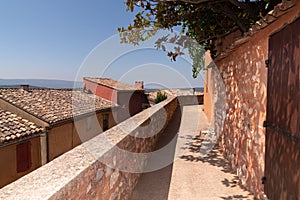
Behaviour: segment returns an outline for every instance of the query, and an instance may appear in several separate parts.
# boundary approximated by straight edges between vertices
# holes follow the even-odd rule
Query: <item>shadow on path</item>
[[[202,146],[202,142],[204,141],[205,135],[201,134],[199,134],[193,138],[190,144],[189,151],[190,154],[181,156],[181,160],[182,159],[187,162],[196,162],[194,163],[200,162],[204,164],[208,164],[215,167],[219,168],[219,170],[227,174],[231,174],[232,175],[229,179],[228,177],[221,180],[222,185],[223,185],[228,188],[236,188],[241,191],[242,194],[239,194],[219,196],[219,199],[229,200],[248,199],[254,199],[250,193],[244,188],[242,187],[239,179],[235,172],[231,167],[229,161],[224,158],[223,155],[222,149],[217,145],[215,145],[213,149],[205,156],[204,157],[198,156],[197,152],[199,152]]]
[[[171,164],[159,170],[142,174],[132,196],[132,200],[159,200],[168,199],[169,192],[172,173],[173,167],[173,161]],[[181,119],[181,109],[177,108],[171,121],[164,131],[164,132],[157,144],[155,150],[161,149],[168,144],[173,140],[177,141],[178,135]],[[167,159],[173,160],[175,155],[176,141],[168,150],[168,157]],[[148,161],[148,165],[151,164],[151,156]]]
[[[176,161],[159,170],[142,174],[132,196],[132,200],[203,200],[218,199],[222,200],[247,199],[255,199],[248,192],[240,187],[238,178],[231,168],[229,163],[223,156],[219,147],[210,148],[207,154],[201,157],[199,150],[207,145],[205,142],[205,134],[200,135],[200,130],[205,130],[208,128],[207,123],[207,119],[203,111],[201,106],[190,106],[182,108],[184,110],[177,109],[170,123],[165,130],[163,135],[158,142],[156,149],[160,149],[168,144],[173,145],[161,156],[162,160],[169,159],[174,160],[176,155]],[[178,158],[178,149],[182,150]],[[151,157],[148,163],[151,167]]]

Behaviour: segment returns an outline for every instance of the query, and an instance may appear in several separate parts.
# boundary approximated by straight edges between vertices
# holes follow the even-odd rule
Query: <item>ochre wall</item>
[[[90,139],[103,132],[102,129],[103,117],[104,113],[109,115],[109,128],[113,127],[116,123],[113,115],[111,111],[106,112],[102,112],[95,115],[87,116],[83,118],[75,120],[75,125],[73,121],[71,121],[68,123],[55,127],[50,130],[48,134],[49,148],[49,157],[50,161],[68,151],[82,143]],[[88,120],[90,120],[90,129],[88,129]]]
[[[213,84],[214,79],[211,78],[211,68],[204,70],[204,111],[206,114],[209,121],[211,122],[213,118],[213,105],[212,103],[213,87],[214,82]],[[208,67],[213,62],[211,58],[210,53],[208,50],[205,54],[205,66]]]
[[[265,64],[267,57],[267,37],[261,37],[251,41],[239,48],[234,52],[223,60],[216,62],[224,81],[226,96],[226,114],[223,129],[221,136],[221,144],[225,151],[225,155],[231,162],[233,168],[237,170],[237,173],[241,180],[243,185],[247,186],[250,191],[258,194],[263,191],[263,186],[261,183],[261,179],[264,175],[265,132],[263,125],[266,115],[266,104],[267,70]]]
[[[73,125],[73,123],[71,122],[51,129],[48,134],[48,144],[49,148],[48,151],[49,157],[49,161],[50,161],[62,154],[72,149],[73,147],[73,140],[72,142],[73,135],[72,131]]]
[[[14,181],[41,166],[40,149],[40,140],[39,137],[37,137],[23,141],[25,142],[30,141],[31,143],[31,163],[32,163],[31,167],[28,171],[20,173],[17,173],[17,165],[16,148],[17,144],[13,144],[6,146],[0,147],[0,188]]]
[[[265,130],[263,127],[263,123],[266,118],[267,78],[267,69],[264,61],[268,59],[268,48],[269,36],[273,33],[279,30],[286,24],[291,22],[299,15],[300,7],[299,1],[290,11],[280,17],[273,23],[255,33],[249,38],[247,42],[235,48],[233,48],[231,52],[220,59],[215,61],[217,67],[223,79],[225,93],[224,98],[226,99],[225,120],[223,126],[223,130],[220,134],[220,143],[223,148],[226,158],[231,162],[232,166],[236,171],[243,185],[252,192],[259,198],[263,198],[263,185],[261,180],[264,175],[265,155]],[[217,82],[215,89],[221,88],[221,83]],[[218,110],[218,105],[214,102],[215,106],[214,110]]]

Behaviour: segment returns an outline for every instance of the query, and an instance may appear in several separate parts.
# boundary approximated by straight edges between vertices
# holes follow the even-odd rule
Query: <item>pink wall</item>
[[[94,94],[98,96],[113,102],[116,103],[117,103],[117,91],[109,87],[98,84],[90,81],[84,80],[85,87],[86,91],[90,91]]]
[[[268,57],[269,36],[275,32],[280,30],[284,25],[293,21],[299,16],[300,6],[300,1],[285,14],[282,15],[275,21],[266,27],[251,35],[251,37],[244,39],[243,43],[232,47],[229,52],[220,56],[215,62],[224,83],[216,82],[214,90],[216,91],[220,90],[222,84],[224,84],[223,92],[226,104],[224,123],[220,135],[220,144],[224,151],[224,155],[230,162],[232,166],[236,171],[243,185],[249,190],[255,194],[257,198],[263,199],[264,186],[261,180],[264,176],[265,162],[265,129],[262,124],[266,118],[267,92],[267,69],[265,63]],[[213,108],[215,113],[218,109],[218,102],[214,102]],[[209,95],[214,96],[208,90]]]
[[[117,121],[120,122],[142,111],[143,109],[143,104],[149,104],[148,100],[143,91],[138,90],[136,91],[125,91],[127,90],[122,91],[122,90],[118,91],[112,88],[98,84],[94,82],[90,81],[84,79],[85,89],[87,91],[89,91],[98,96],[111,101],[121,106],[118,110],[117,117]]]

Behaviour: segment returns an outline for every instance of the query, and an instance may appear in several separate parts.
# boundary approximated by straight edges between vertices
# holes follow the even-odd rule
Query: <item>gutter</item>
[[[46,162],[49,163],[50,161],[50,153],[49,148],[50,150],[49,145],[49,131],[47,128],[46,133]]]
[[[94,114],[98,114],[102,112],[107,112],[112,111],[118,109],[119,106],[113,106],[115,107],[111,107],[98,110],[86,113],[76,116],[74,116],[70,118],[65,119],[52,123],[50,123],[49,129],[60,126],[61,125],[71,122],[72,122],[76,119],[77,120],[82,119],[86,117],[92,116]]]
[[[0,147],[4,147],[15,144],[19,143],[21,141],[29,140],[37,137],[41,137],[39,136],[43,133],[38,133],[25,137],[21,137],[21,138],[6,142],[5,142],[1,144],[0,143]]]

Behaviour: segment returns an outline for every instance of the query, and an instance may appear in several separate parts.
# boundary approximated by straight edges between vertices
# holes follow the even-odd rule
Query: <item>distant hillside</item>
[[[15,88],[20,86],[21,85],[26,84],[30,85],[30,87],[34,88],[38,87],[39,88],[50,88],[61,89],[72,88],[74,87],[74,83],[76,83],[76,88],[82,87],[82,82],[78,82],[61,80],[56,80],[38,79],[0,79],[0,87],[11,88]]]
[[[159,91],[157,90],[167,89],[167,88],[145,88],[145,91],[148,92]],[[191,88],[168,88],[169,91],[170,90],[178,90],[187,91],[193,89]],[[203,92],[204,90],[204,88],[202,87],[197,87],[195,88],[194,88],[196,92]]]

